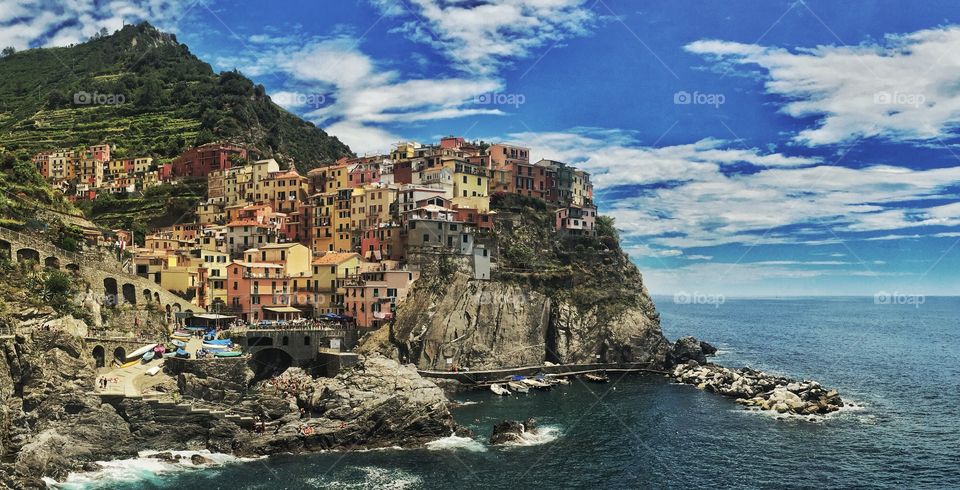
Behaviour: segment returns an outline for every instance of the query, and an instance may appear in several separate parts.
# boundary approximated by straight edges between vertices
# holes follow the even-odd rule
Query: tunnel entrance
[[[293,365],[293,358],[286,352],[280,349],[274,348],[267,348],[257,352],[252,356],[251,363],[251,367],[255,374],[254,381],[258,381],[270,378],[281,374]]]
[[[102,346],[98,345],[93,350],[92,354],[95,361],[96,367],[99,368],[105,367],[105,350]]]

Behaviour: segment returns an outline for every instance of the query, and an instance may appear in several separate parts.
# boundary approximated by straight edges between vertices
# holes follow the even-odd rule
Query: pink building
[[[393,271],[379,271],[365,272],[346,280],[345,289],[345,315],[351,317],[355,320],[357,328],[376,329],[393,318],[398,303],[405,298],[417,277],[416,272],[401,270]]]
[[[591,206],[580,207],[573,205],[556,210],[556,230],[562,233],[574,235],[593,235],[595,231],[596,216],[597,212],[595,207]]]

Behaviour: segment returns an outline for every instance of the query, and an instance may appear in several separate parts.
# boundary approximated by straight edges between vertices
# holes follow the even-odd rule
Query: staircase
[[[206,400],[193,399],[186,401],[177,402],[170,400],[167,394],[153,393],[143,395],[127,396],[128,399],[139,399],[154,407],[163,409],[174,410],[182,414],[203,415],[208,415],[219,420],[227,420],[241,426],[252,426],[255,421],[255,417],[244,411],[233,408],[227,408]]]

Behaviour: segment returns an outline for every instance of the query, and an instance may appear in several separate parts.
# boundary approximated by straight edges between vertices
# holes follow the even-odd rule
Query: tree
[[[0,57],[7,57],[12,55],[15,54],[16,50],[13,46],[8,46],[0,50]]]
[[[162,88],[160,82],[157,78],[151,76],[146,78],[137,93],[136,105],[143,108],[154,107],[161,104],[162,100]]]

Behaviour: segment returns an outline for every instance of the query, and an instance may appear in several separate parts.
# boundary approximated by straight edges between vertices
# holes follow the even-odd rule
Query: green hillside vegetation
[[[76,206],[84,211],[85,215],[99,225],[112,229],[122,229],[132,231],[138,243],[142,243],[143,236],[152,228],[168,226],[181,223],[189,223],[196,220],[196,205],[206,194],[206,180],[195,180],[172,184],[164,184],[150,188],[141,194],[127,195],[100,194],[95,201],[79,201]]]
[[[263,157],[273,157],[282,162],[293,163],[302,171],[350,154],[349,148],[314,125],[288,112],[272,102],[261,85],[256,85],[238,72],[214,73],[210,65],[197,58],[172,35],[161,33],[146,22],[70,47],[34,49],[6,54],[0,61],[0,132],[4,148],[32,153],[42,150],[107,142],[119,145],[116,157],[153,156],[161,160],[172,158],[191,146],[216,141],[225,141],[253,145]]]

